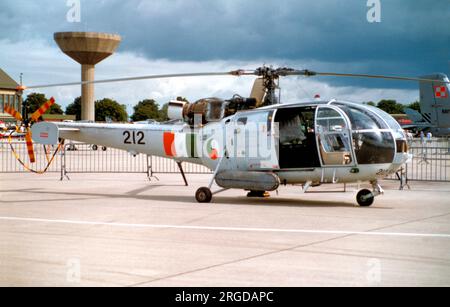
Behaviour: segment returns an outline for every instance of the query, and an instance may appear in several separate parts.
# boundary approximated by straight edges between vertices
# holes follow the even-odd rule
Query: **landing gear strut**
[[[210,203],[212,200],[212,196],[216,194],[220,193],[228,189],[223,189],[213,192],[211,190],[212,186],[220,168],[222,164],[222,162],[226,154],[226,149],[224,149],[224,154],[220,159],[218,164],[217,165],[208,187],[202,187],[197,190],[195,196],[197,202],[202,203]],[[187,181],[186,184],[187,186]]]
[[[371,206],[373,204],[375,197],[384,194],[384,191],[379,184],[377,180],[373,180],[375,181],[371,181],[373,191],[371,191],[367,189],[363,189],[358,192],[357,197],[357,201],[360,206],[365,207]]]

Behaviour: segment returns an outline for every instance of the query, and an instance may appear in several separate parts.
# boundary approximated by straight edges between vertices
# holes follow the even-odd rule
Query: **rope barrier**
[[[57,148],[50,159],[49,158],[47,151],[44,144],[44,151],[46,155],[47,161],[48,162],[46,166],[43,170],[35,170],[33,169],[24,162],[19,156],[15,150],[12,144],[12,133],[10,133],[8,139],[9,144],[12,152],[17,161],[28,171],[37,174],[42,174],[46,173],[60,149],[61,149],[61,143],[59,143]]]

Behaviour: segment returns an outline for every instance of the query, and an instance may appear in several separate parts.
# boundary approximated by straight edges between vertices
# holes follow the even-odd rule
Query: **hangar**
[[[4,106],[7,104],[13,105],[16,110],[21,110],[22,106],[22,99],[20,91],[18,90],[19,84],[15,81],[5,72],[0,68],[0,121],[9,122],[15,121],[13,117],[8,114],[4,112]]]

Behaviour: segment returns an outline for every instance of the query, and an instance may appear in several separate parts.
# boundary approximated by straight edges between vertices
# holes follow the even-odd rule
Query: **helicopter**
[[[213,173],[208,186],[198,188],[194,198],[200,203],[210,203],[214,195],[229,189],[238,189],[248,191],[248,197],[266,197],[268,192],[275,191],[282,185],[302,185],[301,192],[306,192],[310,187],[325,184],[370,182],[372,190],[362,189],[357,193],[356,200],[359,205],[365,207],[372,205],[375,198],[384,192],[379,183],[380,179],[399,170],[411,157],[408,151],[407,138],[402,128],[394,118],[380,109],[371,106],[340,100],[315,100],[293,103],[280,103],[278,94],[280,77],[297,76],[322,76],[376,78],[409,81],[432,82],[437,80],[430,79],[373,75],[333,73],[263,66],[254,70],[237,70],[226,72],[171,74],[33,86],[27,89],[90,83],[102,83],[135,80],[181,77],[196,77],[226,75],[233,76],[256,75],[250,97],[235,95],[231,99],[204,98],[191,103],[184,101],[170,101],[168,107],[169,122],[129,124],[84,122],[62,123],[38,122],[33,124],[30,130],[34,142],[45,145],[56,144],[63,140],[72,140],[126,150],[133,154],[139,153],[173,159],[179,163],[186,162],[203,165],[209,168]],[[44,112],[50,103],[46,103],[45,107],[37,113]],[[213,192],[214,182],[219,188]]]

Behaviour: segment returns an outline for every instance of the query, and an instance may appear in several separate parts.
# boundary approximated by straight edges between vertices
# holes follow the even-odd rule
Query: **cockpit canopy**
[[[333,101],[329,102],[321,102],[287,105],[278,110],[276,118],[279,123],[280,135],[280,150],[290,151],[300,146],[306,147],[311,142],[310,138],[296,136],[296,131],[311,131],[315,136],[318,149],[321,157],[322,165],[350,165],[355,163],[362,164],[378,164],[393,163],[396,152],[405,152],[407,149],[405,136],[400,126],[390,115],[379,109],[369,106],[340,101]],[[313,116],[313,124],[308,117]],[[298,152],[306,152],[304,148]]]

